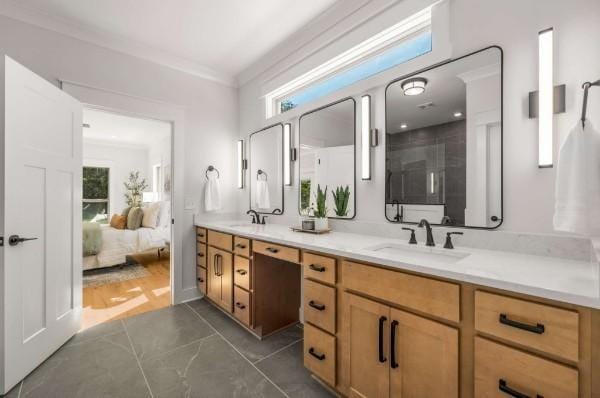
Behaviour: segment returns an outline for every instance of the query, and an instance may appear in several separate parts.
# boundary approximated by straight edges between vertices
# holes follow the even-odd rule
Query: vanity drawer
[[[332,386],[335,386],[336,380],[335,374],[336,370],[335,366],[336,362],[336,338],[306,323],[304,329],[304,366],[310,370],[314,374]]]
[[[251,304],[250,293],[242,289],[235,285],[234,290],[234,296],[233,315],[241,322],[248,327],[250,325],[251,317]]]
[[[247,290],[251,290],[251,281],[250,264],[250,260],[246,258],[235,255],[234,260],[234,284]]]
[[[252,244],[253,251],[258,253],[277,258],[282,260],[291,262],[295,263],[299,263],[299,250],[297,249],[284,246],[276,244],[266,242],[254,240]]]
[[[303,252],[303,269],[304,277],[324,282],[330,284],[336,284],[336,259],[320,255]]]
[[[206,269],[201,267],[197,267],[197,286],[200,291],[202,294],[206,294]]]
[[[207,245],[203,243],[197,243],[197,266],[198,266],[206,268],[207,247]]]
[[[197,227],[196,229],[197,241],[200,242],[206,243],[207,232],[208,231],[204,228]]]
[[[475,397],[482,398],[517,396],[556,398],[578,398],[578,370],[531,355],[518,350],[478,337],[475,340],[475,374],[474,385]]]
[[[428,278],[380,268],[354,262],[344,261],[342,265],[342,282],[347,289],[366,294],[372,297],[377,298],[441,318],[456,322],[460,321],[460,285]]]
[[[335,334],[336,306],[336,292],[335,288],[327,286],[308,280],[304,280],[304,320],[330,333]]]
[[[228,251],[232,251],[232,247],[233,237],[232,235],[215,231],[209,230],[208,233],[208,244],[215,247]]]
[[[244,256],[249,258],[250,256],[250,240],[242,237],[235,236],[234,239],[234,245],[233,249],[235,254]]]
[[[475,294],[475,327],[478,331],[529,347],[573,361],[578,361],[579,343],[579,314],[576,312],[515,298],[484,292],[478,290]]]

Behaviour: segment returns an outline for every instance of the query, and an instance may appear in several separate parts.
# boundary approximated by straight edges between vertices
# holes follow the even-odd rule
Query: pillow
[[[152,228],[156,228],[158,225],[159,218],[161,207],[161,202],[154,202],[144,209],[142,223],[142,227]]]
[[[130,207],[126,207],[122,212],[121,215],[127,217],[131,209],[131,206],[128,206]]]
[[[138,207],[132,207],[127,217],[127,228],[130,230],[135,230],[141,227],[143,216],[143,212],[142,208]]]
[[[127,216],[115,214],[114,213],[110,221],[110,226],[116,229],[126,229],[127,227],[127,222],[128,220]]]

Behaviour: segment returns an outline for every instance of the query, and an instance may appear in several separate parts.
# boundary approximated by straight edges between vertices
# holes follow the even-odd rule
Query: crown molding
[[[400,0],[346,0],[337,2],[318,16],[308,24],[301,28],[284,41],[275,47],[241,72],[236,77],[238,86],[241,86],[257,78],[262,75],[263,80],[269,80],[285,72],[303,60],[334,42],[368,20],[379,14],[392,6]]]
[[[68,20],[51,15],[40,11],[25,7],[13,0],[2,0],[0,4],[0,15],[58,33],[108,49],[139,58],[188,74],[232,87],[237,87],[237,81],[234,76],[217,71],[188,58],[173,54],[137,41],[125,38],[106,31],[86,27]]]

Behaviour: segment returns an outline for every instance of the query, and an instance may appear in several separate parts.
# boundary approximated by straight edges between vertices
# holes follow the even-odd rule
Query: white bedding
[[[93,256],[84,257],[83,266],[84,270],[111,266],[125,263],[127,255],[135,254],[149,250],[167,246],[170,242],[170,224],[161,225],[155,229],[142,227],[136,230],[130,230],[126,229],[122,230],[113,228],[108,225],[102,225],[101,228],[103,241],[101,250],[97,255]]]

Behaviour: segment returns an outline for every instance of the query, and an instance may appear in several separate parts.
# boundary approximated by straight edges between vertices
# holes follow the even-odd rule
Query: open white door
[[[0,267],[3,277],[2,285],[4,293],[2,300],[3,324],[2,393],[5,393],[47,358],[79,330],[80,326],[82,286],[81,200],[82,190],[82,107],[80,103],[56,87],[6,56],[4,62],[4,126],[2,155],[5,163],[0,166],[5,185],[0,190],[2,205],[0,219],[3,245],[0,249]]]

